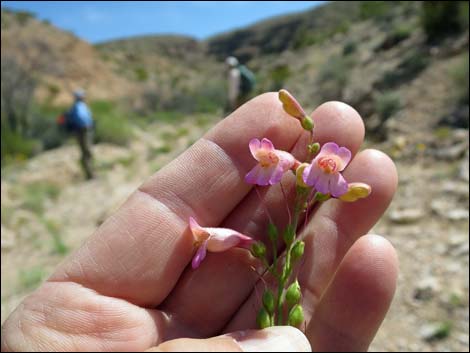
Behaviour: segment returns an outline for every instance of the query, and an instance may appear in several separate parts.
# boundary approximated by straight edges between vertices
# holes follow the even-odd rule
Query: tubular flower
[[[264,138],[260,141],[255,138],[250,141],[249,146],[251,152],[254,158],[259,162],[251,171],[246,174],[245,179],[247,183],[265,186],[266,185],[272,185],[280,182],[284,173],[294,166],[296,160],[290,153],[275,149],[270,139]]]
[[[299,120],[303,128],[308,131],[312,130],[314,126],[312,119],[307,115],[298,101],[285,89],[281,89],[278,93],[278,97],[282,104],[284,111],[291,116]]]
[[[219,228],[201,227],[194,218],[190,217],[189,222],[190,228],[195,240],[195,247],[197,247],[197,251],[192,261],[192,268],[195,269],[199,266],[204,259],[207,251],[212,252],[222,252],[230,249],[234,247],[249,249],[254,242],[253,239],[234,230],[225,228]]]
[[[322,146],[320,153],[319,153],[308,167],[306,167],[303,173],[303,179],[306,184],[314,188],[319,192],[323,194],[331,194],[331,196],[337,198],[344,194],[348,191],[348,184],[340,172],[343,171],[351,159],[351,152],[345,147],[339,147],[336,143],[330,142]]]

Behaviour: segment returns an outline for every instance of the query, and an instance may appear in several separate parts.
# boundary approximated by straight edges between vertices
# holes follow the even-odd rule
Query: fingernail
[[[293,327],[287,326],[277,326],[259,330],[253,330],[241,331],[229,334],[235,340],[242,350],[244,352],[300,352],[311,352],[310,344],[304,334],[299,330]]]

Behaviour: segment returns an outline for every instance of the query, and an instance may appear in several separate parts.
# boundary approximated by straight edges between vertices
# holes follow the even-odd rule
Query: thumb
[[[277,326],[259,330],[254,330],[240,331],[206,339],[193,339],[185,338],[170,340],[148,350],[148,351],[159,352],[214,352],[218,351],[231,352],[307,352],[311,352],[311,348],[309,342],[302,332],[295,328],[288,326]]]

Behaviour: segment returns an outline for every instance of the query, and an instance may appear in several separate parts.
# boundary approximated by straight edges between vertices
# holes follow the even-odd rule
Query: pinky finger
[[[366,351],[380,326],[387,312],[393,297],[395,290],[398,271],[398,260],[393,246],[384,238],[376,235],[367,235],[358,239],[349,250],[339,267],[332,281],[322,297],[307,328],[307,335],[315,351]]]

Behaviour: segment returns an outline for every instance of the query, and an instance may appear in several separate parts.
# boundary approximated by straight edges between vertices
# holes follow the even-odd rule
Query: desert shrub
[[[429,56],[425,53],[419,50],[411,53],[406,56],[398,66],[398,67],[392,70],[386,72],[383,77],[380,81],[376,83],[375,88],[382,89],[389,89],[394,88],[399,85],[412,80],[422,71],[427,67],[430,61]]]
[[[347,56],[352,54],[356,52],[357,48],[357,43],[353,41],[350,41],[346,42],[343,48],[343,50],[342,52],[344,56]]]
[[[374,104],[375,110],[380,117],[381,121],[385,121],[399,110],[401,109],[401,101],[399,95],[393,92],[386,92],[376,96],[374,100]]]
[[[148,72],[142,67],[139,67],[134,70],[135,78],[139,81],[143,82],[148,80],[149,76]]]
[[[427,36],[429,42],[435,42],[449,35],[455,34],[462,30],[467,26],[468,28],[468,3],[463,1],[422,1],[421,22],[424,30]],[[464,16],[461,12],[467,12]]]
[[[95,122],[95,142],[106,142],[118,145],[127,145],[133,134],[132,126],[129,120],[124,113],[115,105],[111,102],[101,100],[103,101],[95,101],[90,104],[90,108],[93,114]]]
[[[58,147],[64,143],[67,138],[67,134],[61,130],[56,121],[57,117],[64,112],[67,108],[45,105],[34,107],[31,116],[30,122],[28,127],[27,136],[40,142],[43,150],[46,150]]]
[[[24,25],[31,19],[35,17],[36,16],[32,13],[27,11],[19,11],[14,13],[15,14],[15,18],[18,23],[23,26]]]
[[[456,97],[459,102],[463,104],[469,104],[469,55],[470,54],[466,53],[461,60],[451,71],[452,76],[455,84]]]
[[[16,132],[11,131],[10,128],[2,124],[1,131],[1,160],[2,164],[18,160],[23,160],[28,158],[32,156],[36,153],[41,150],[41,146],[40,142],[34,139],[26,137]]]
[[[404,40],[409,38],[412,32],[412,27],[402,24],[395,27],[389,32],[384,40],[375,50],[378,51],[383,50],[387,50],[393,47]]]
[[[281,64],[283,65],[278,65],[271,70],[270,73],[270,77],[272,84],[271,90],[278,90],[284,87],[286,81],[289,77],[291,73],[290,74],[289,66],[285,64]]]
[[[373,19],[379,21],[388,20],[390,17],[390,11],[393,5],[389,2],[385,1],[361,1],[359,9],[359,15],[362,20]]]
[[[337,56],[330,57],[320,68],[317,80],[320,87],[321,96],[323,100],[337,100],[342,98],[343,90],[349,79],[349,69],[353,64],[353,60],[349,57]]]

